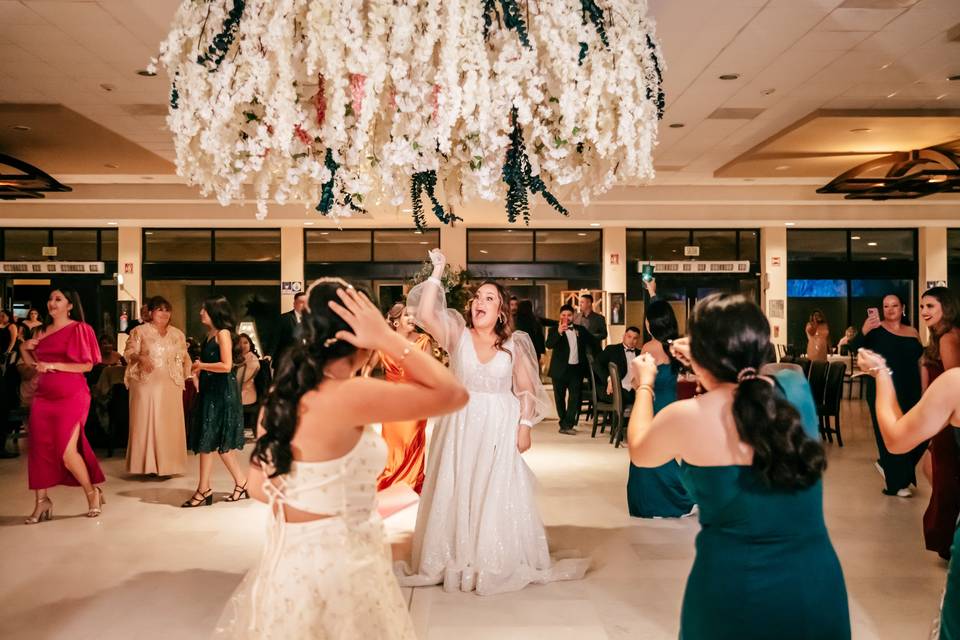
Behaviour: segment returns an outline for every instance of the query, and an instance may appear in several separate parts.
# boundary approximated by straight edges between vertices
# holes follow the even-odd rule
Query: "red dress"
[[[92,484],[104,483],[105,477],[83,431],[90,405],[91,397],[84,374],[58,371],[40,374],[29,416],[28,480],[30,489],[37,490],[59,485],[80,486],[64,464],[63,455],[74,431],[79,428],[78,449],[84,459]],[[96,335],[90,326],[81,322],[72,323],[41,338],[34,352],[34,358],[39,362],[55,363],[96,364],[101,360]]]
[[[388,446],[388,458],[384,469],[378,478],[377,490],[382,491],[395,483],[407,483],[417,494],[421,493],[424,477],[424,465],[426,441],[425,434],[427,419],[382,423],[382,435]],[[393,382],[404,382],[405,376],[404,369],[385,354],[381,353],[386,380]],[[426,352],[432,348],[429,336],[421,333],[411,347]]]
[[[952,429],[948,426],[930,440],[932,468],[932,488],[930,501],[923,518],[925,544],[927,549],[938,553],[941,557],[948,558],[957,526],[957,519],[960,512],[960,452]],[[941,364],[925,363],[931,384],[944,371]]]

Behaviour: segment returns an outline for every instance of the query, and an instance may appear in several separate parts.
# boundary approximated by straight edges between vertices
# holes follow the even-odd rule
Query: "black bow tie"
[[[626,348],[625,346],[625,352],[630,353],[636,354],[636,351],[638,350],[631,348]]]

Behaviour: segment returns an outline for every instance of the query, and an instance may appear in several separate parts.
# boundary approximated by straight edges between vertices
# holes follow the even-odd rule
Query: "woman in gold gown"
[[[414,421],[390,422],[382,424],[382,435],[388,446],[388,456],[386,466],[378,478],[377,490],[381,491],[397,483],[407,483],[417,494],[421,492],[424,479],[424,469],[426,438],[425,434],[427,418]],[[417,333],[412,322],[412,318],[404,304],[396,303],[387,314],[387,320],[391,328],[406,339],[414,343],[414,348],[426,352],[432,350],[432,341],[428,335]],[[384,353],[377,353],[387,380],[393,382],[406,382],[405,374],[402,366]]]

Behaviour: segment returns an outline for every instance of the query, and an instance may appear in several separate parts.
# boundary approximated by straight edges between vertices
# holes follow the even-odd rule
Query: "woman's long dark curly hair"
[[[352,355],[358,350],[348,342],[334,338],[339,331],[353,332],[351,327],[328,306],[330,301],[341,302],[336,290],[351,286],[340,278],[322,278],[311,285],[307,293],[307,305],[302,316],[302,339],[286,351],[279,364],[275,378],[264,405],[262,425],[265,432],[256,442],[252,455],[252,462],[268,466],[271,470],[269,476],[274,477],[288,473],[293,459],[291,445],[299,420],[299,403],[304,394],[316,388],[323,379],[324,368],[328,362]]]
[[[201,306],[207,314],[213,326],[217,331],[224,330],[228,331],[230,335],[233,367],[237,367],[242,360],[242,356],[239,343],[239,339],[236,333],[236,320],[232,307],[225,296],[214,296],[204,300]]]
[[[753,377],[740,381],[734,393],[732,412],[740,439],[754,448],[753,468],[768,487],[790,491],[808,488],[818,481],[826,467],[826,459],[821,443],[809,437],[804,431],[798,411],[765,379]],[[741,372],[750,369],[758,371],[766,361],[770,339],[770,323],[755,303],[738,294],[714,294],[697,303],[689,323],[691,354],[694,361],[721,382],[736,383]]]
[[[475,297],[480,288],[486,285],[494,286],[500,298],[500,302],[497,311],[498,316],[494,328],[494,332],[496,336],[494,347],[496,350],[503,351],[512,357],[511,351],[502,346],[511,337],[512,331],[508,309],[510,294],[500,283],[490,280],[485,280],[478,285],[474,290],[474,294],[469,301],[465,313],[466,327],[473,328],[472,312],[471,308]]]
[[[670,344],[679,337],[678,323],[673,309],[666,300],[656,300],[649,304],[646,310],[646,320],[649,326],[648,330],[652,338],[660,342],[664,350],[668,355],[673,373],[679,373],[683,367],[673,354],[670,348]]]
[[[945,287],[933,287],[924,292],[921,297],[932,297],[940,303],[942,311],[942,320],[938,327],[930,327],[930,340],[925,352],[926,359],[931,362],[941,362],[939,344],[941,337],[960,325],[960,299],[949,289]]]

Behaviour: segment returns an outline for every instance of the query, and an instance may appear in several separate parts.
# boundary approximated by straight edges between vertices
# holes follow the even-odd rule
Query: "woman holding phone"
[[[893,370],[893,382],[899,404],[907,412],[919,401],[921,394],[921,360],[924,351],[917,330],[907,324],[904,303],[897,294],[887,294],[882,300],[882,312],[876,308],[870,308],[862,327],[862,335],[849,342],[852,349],[866,348],[884,357]],[[913,495],[909,485],[916,485],[915,468],[927,447],[925,441],[905,454],[893,454],[887,450],[878,425],[876,413],[876,388],[873,378],[867,378],[867,399],[879,455],[875,464],[885,481],[883,493],[890,496],[909,497]]]

